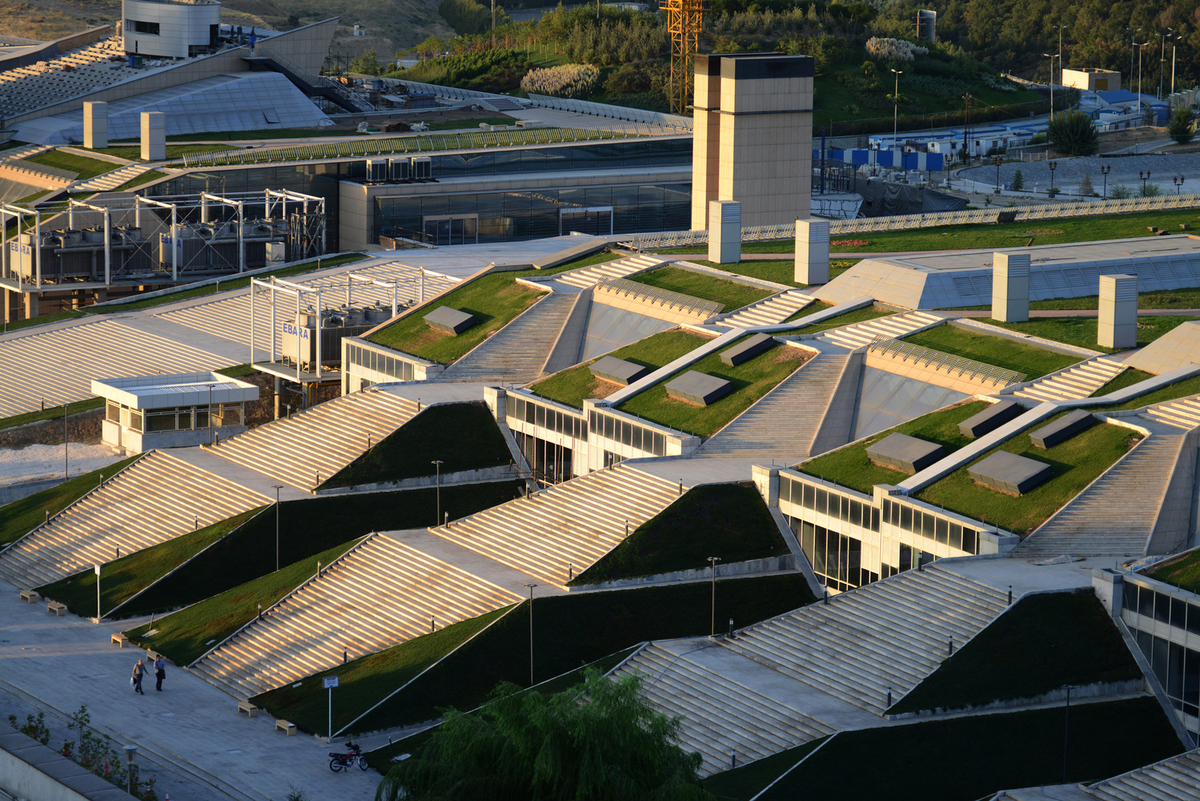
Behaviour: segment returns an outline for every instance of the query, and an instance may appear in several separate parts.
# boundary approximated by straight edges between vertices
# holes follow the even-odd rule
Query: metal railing
[[[726,304],[701,299],[696,297],[651,286],[622,278],[613,278],[597,283],[596,289],[655,305],[659,305],[669,310],[686,314],[694,314],[705,319],[721,312]]]
[[[969,380],[1008,385],[1020,383],[1025,380],[1026,374],[1002,368],[889,337],[876,336],[868,346],[868,351],[899,358],[903,362],[907,362],[911,359],[915,365],[929,368],[937,372],[944,371]]]
[[[620,106],[573,99],[558,98],[539,94],[530,93],[529,98],[535,106],[594,116],[638,122],[672,128],[679,131],[690,132],[693,128],[693,120],[689,117]]]

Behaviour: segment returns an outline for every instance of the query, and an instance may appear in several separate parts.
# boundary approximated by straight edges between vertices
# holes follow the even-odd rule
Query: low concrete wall
[[[708,568],[700,568],[592,584],[567,588],[569,592],[576,592],[636,587],[661,584],[691,582],[710,579],[712,574]],[[792,554],[727,564],[719,564],[716,573],[717,579],[796,570],[796,559]]]
[[[989,394],[1010,385],[1006,382],[998,379],[985,379],[981,376],[965,376],[964,370],[903,356],[899,354],[867,350],[864,366],[877,368],[896,375],[970,395]]]
[[[1060,688],[1039,695],[1023,698],[993,701],[987,704],[949,709],[938,708],[883,716],[890,720],[897,720],[913,718],[938,716],[950,713],[976,712],[1023,707],[1042,704],[1055,704],[1066,700],[1066,691]],[[1140,678],[1119,682],[1097,683],[1074,687],[1071,691],[1071,700],[1116,696],[1141,695],[1145,688],[1145,680]]]
[[[68,758],[5,725],[0,736],[0,787],[10,796],[38,801],[134,801],[134,797],[97,776]]]
[[[512,464],[489,468],[442,474],[440,478],[440,486],[444,487],[468,484],[497,482],[511,479],[515,480],[522,477]],[[359,485],[353,487],[318,490],[315,495],[324,496],[433,487],[438,485],[438,477],[434,475],[411,478],[393,482],[381,482]]]

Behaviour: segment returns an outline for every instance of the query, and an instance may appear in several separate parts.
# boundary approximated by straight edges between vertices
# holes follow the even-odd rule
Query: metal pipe
[[[104,253],[105,267],[105,286],[111,285],[111,263],[112,251],[111,228],[111,216],[107,207],[104,212],[104,233],[105,249]]]

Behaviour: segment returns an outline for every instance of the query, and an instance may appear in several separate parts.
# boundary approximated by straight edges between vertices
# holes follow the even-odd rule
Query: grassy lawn
[[[1200,374],[1175,383],[1117,405],[1096,407],[1098,411],[1130,410],[1191,396],[1200,393]]]
[[[534,681],[543,681],[646,640],[708,635],[712,624],[709,582],[698,582],[618,591],[582,593],[538,598],[534,600]],[[530,640],[528,602],[524,604],[356,724],[355,731],[374,731],[438,718],[440,708],[472,709],[482,703],[500,680],[529,687]],[[813,598],[803,577],[795,574],[716,582],[716,620],[723,622],[733,617],[737,626],[744,626],[811,603]]]
[[[1035,318],[1023,323],[1007,323],[989,320],[989,324],[1030,335],[1106,353],[1112,353],[1124,350],[1103,347],[1098,344],[1098,319],[1093,317],[1063,317],[1059,318]],[[1137,347],[1144,347],[1183,323],[1198,318],[1186,316],[1138,316]]]
[[[1057,353],[1032,345],[966,328],[945,324],[905,337],[904,341],[1025,374],[1029,381],[1064,368],[1081,360],[1079,357]]]
[[[1115,425],[1098,424],[1052,448],[1042,449],[1033,446],[1027,431],[1011,438],[997,449],[1050,464],[1054,472],[1049,480],[1020,497],[1013,497],[976,484],[968,475],[968,467],[996,451],[991,451],[919,492],[916,498],[1024,536],[1029,534],[1109,468],[1137,442],[1137,436],[1131,430]],[[1039,428],[1069,412],[1062,412],[1034,426]]]
[[[516,120],[510,117],[496,116],[487,116],[483,117],[429,123],[429,129],[435,131],[465,131],[471,129],[477,133],[481,124],[497,125],[502,126],[514,124]]]
[[[65,310],[53,313],[25,319],[17,321],[11,321],[4,325],[3,329],[5,333],[20,329],[38,325],[47,324],[64,320],[73,319],[84,316],[87,313],[76,310]]]
[[[709,556],[718,556],[724,564],[787,554],[788,550],[761,496],[750,483],[701,486],[691,490],[656,516],[640,526],[614,550],[569,583],[576,586],[618,579],[707,567]]]
[[[1008,701],[1033,698],[1069,684],[1077,686],[1141,679],[1141,672],[1110,616],[1092,593],[1058,593],[1027,596],[943,663],[938,669],[888,711],[894,714],[939,709],[947,711],[988,704],[993,701]]]
[[[265,610],[315,574],[318,561],[325,567],[358,542],[356,538],[302,559],[254,580],[204,599],[174,613],[126,632],[131,642],[160,651],[177,666],[189,665],[214,646],[251,620],[257,613],[259,603]]]
[[[644,366],[654,371],[698,348],[712,338],[677,329],[672,329],[651,336],[616,350],[608,355]],[[531,390],[537,395],[581,409],[583,400],[591,398],[604,398],[620,389],[618,385],[594,377],[588,367],[597,360],[593,360],[559,372],[531,386]]]
[[[310,557],[370,532],[424,527],[433,523],[437,515],[435,488],[386,493],[371,493],[313,498],[279,504],[280,565],[285,565]],[[197,602],[274,572],[276,567],[276,513],[272,508],[192,560],[175,574],[172,581],[153,586],[122,611],[130,616],[174,609]],[[441,509],[455,519],[515,498],[517,493],[515,481],[441,488]]]
[[[11,202],[18,205],[31,203],[55,190],[47,189],[43,189],[24,196]]]
[[[294,723],[302,730],[315,733],[325,733],[329,724],[328,696],[321,680],[328,675],[337,675],[340,680],[334,708],[333,727],[335,731],[348,724],[386,696],[412,679],[476,634],[512,607],[507,607],[456,623],[384,650],[358,658],[336,668],[313,675],[299,682],[299,686],[287,685],[256,696],[252,701],[273,715]]]
[[[824,737],[790,749],[780,752],[735,769],[713,775],[702,781],[703,788],[721,799],[729,799],[733,801],[749,801],[783,773],[799,762],[829,738]]]
[[[230,145],[212,144],[168,144],[166,148],[166,160],[179,159],[186,155],[236,149]],[[115,145],[107,148],[99,149],[80,148],[96,153],[125,159],[136,162],[142,161],[140,145]]]
[[[796,470],[869,494],[877,484],[897,484],[908,476],[903,472],[874,464],[867,458],[866,451],[868,446],[893,433],[900,433],[942,445],[948,455],[972,441],[959,433],[958,424],[989,406],[986,401],[967,401],[957,405],[925,415],[869,437],[862,441],[813,458],[798,465]]]
[[[419,357],[446,364],[454,362],[502,328],[541,297],[544,293],[517,283],[510,274],[498,273],[484,276],[419,309],[369,337],[370,341]],[[476,325],[457,336],[436,331],[425,322],[424,316],[442,305],[475,315]]]
[[[1193,551],[1180,558],[1156,565],[1145,571],[1146,576],[1155,580],[1186,589],[1192,592],[1200,592],[1200,551]]]
[[[1139,293],[1138,309],[1193,309],[1200,308],[1200,288],[1184,288],[1173,290],[1148,291]],[[1031,301],[1030,310],[1095,310],[1099,309],[1098,294],[1084,297],[1064,298],[1040,301]],[[992,306],[981,306],[962,307],[962,310],[990,310]]]
[[[511,454],[492,414],[483,403],[463,403],[429,408],[371,448],[324,483],[321,487],[346,487],[369,483],[397,481],[408,478],[434,475],[437,470],[432,462],[437,459],[443,462],[439,469],[442,474],[501,466],[511,463]],[[454,432],[455,436],[447,437],[445,432]]]
[[[811,334],[892,315],[896,312],[876,306],[868,306],[863,308],[849,311],[830,318],[828,322],[817,323],[802,330],[802,334]],[[830,308],[829,304],[819,302],[810,305],[793,316],[789,320],[799,319],[826,308]]]
[[[733,392],[707,406],[700,407],[667,397],[666,384],[670,379],[665,380],[618,405],[620,410],[675,429],[702,436],[711,436],[786,378],[812,356],[800,348],[777,345],[738,366],[728,367],[719,360],[721,351],[713,352],[686,368],[727,380],[733,385]]]
[[[730,311],[750,304],[774,294],[772,291],[735,282],[715,276],[671,266],[667,266],[644,273],[630,276],[628,280],[710,301],[724,304],[724,311]]]
[[[122,184],[112,191],[119,192],[125,192],[137,187],[160,179],[166,177],[167,173],[157,170],[149,170]]]
[[[761,259],[743,260],[736,264],[721,264],[704,260],[688,259],[693,263],[708,266],[713,268],[793,287],[805,288],[809,285],[797,283],[794,279],[795,271],[795,262],[794,257],[783,259]],[[844,259],[830,261],[830,281],[840,275],[857,263],[861,259]],[[743,243],[743,252],[755,252],[749,245],[769,245],[768,249],[757,252],[773,253],[787,248],[786,243],[780,242],[774,243]],[[659,251],[664,254],[683,253],[707,253],[707,249],[697,248],[686,248]]]
[[[77,180],[84,180],[119,169],[121,165],[111,162],[95,159],[55,150],[51,150],[40,154],[28,157],[25,161],[77,173]]]
[[[1130,368],[1123,371],[1096,391],[1091,397],[1103,397],[1154,377],[1150,373]]]
[[[256,508],[195,531],[104,564],[101,580],[102,609],[107,613],[174,569],[183,564],[201,550],[230,532],[259,512]],[[41,595],[66,604],[72,613],[82,617],[96,617],[96,576],[91,568],[37,589]]]
[[[263,129],[247,131],[220,131],[173,135],[167,137],[167,142],[215,142],[269,139],[304,138],[323,136],[339,137],[344,136],[362,136],[355,131],[333,130],[324,127],[309,129]],[[196,152],[208,152],[229,149],[218,144],[211,144]]]
[[[219,285],[211,284],[191,289],[185,289],[160,296],[88,309],[94,313],[124,313],[210,295],[225,291],[248,287],[251,277],[222,280]],[[340,256],[307,261],[276,270],[259,273],[253,278],[266,279],[273,276],[282,278],[356,262],[367,258],[361,254],[345,254]]]
[[[1063,780],[1065,715],[1061,707],[1011,713],[982,715],[841,733],[760,797],[764,801],[792,801],[799,798],[835,798],[841,801],[875,801],[884,797],[896,801],[976,801],[1004,789],[1058,784]],[[1154,697],[1142,697],[1128,700],[1071,705],[1066,775],[1070,783],[1098,781],[1181,753],[1182,745]],[[1121,737],[1113,737],[1109,726],[1120,720]],[[914,765],[937,765],[937,770],[913,770]],[[871,754],[871,770],[864,770],[862,759]]]
[[[110,477],[137,459],[140,455],[117,462],[99,470],[80,475],[65,482],[0,507],[0,545],[5,545],[18,539],[45,522],[47,511],[53,516],[99,485],[101,474]]]

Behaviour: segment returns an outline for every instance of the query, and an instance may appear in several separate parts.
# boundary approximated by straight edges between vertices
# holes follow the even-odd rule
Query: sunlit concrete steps
[[[670,263],[673,259],[656,256],[652,254],[636,254],[629,257],[577,269],[554,276],[554,280],[580,288],[589,288],[602,281],[617,278],[623,278],[638,272],[655,268]]]
[[[1085,793],[1103,801],[1193,801],[1200,796],[1200,751],[1194,750],[1080,789]]]
[[[1088,398],[1098,390],[1125,370],[1126,365],[1104,357],[1095,357],[1062,372],[1036,380],[1029,386],[1014,392],[1014,396],[1044,401],[1057,401]]]
[[[735,753],[738,766],[833,733],[832,727],[761,692],[693,662],[686,656],[679,656],[654,643],[649,643],[610,675],[614,680],[633,674],[642,674],[642,693],[662,714],[681,717],[680,744],[686,752],[699,751],[704,759],[701,775],[709,775],[729,768]]]
[[[824,411],[836,391],[849,354],[841,353],[819,353],[773,389],[749,409],[718,432],[701,446],[699,453],[706,455],[741,457],[780,457],[798,461],[810,455],[811,446],[821,426]]]
[[[122,185],[152,169],[152,165],[134,163],[118,168],[112,171],[75,184],[71,187],[71,191],[84,191],[97,192],[110,191]]]
[[[434,534],[536,578],[561,586],[584,570],[619,544],[629,532],[661,512],[679,497],[679,485],[628,466],[619,465],[614,468],[597,471],[535,493],[532,498],[515,500],[431,530]]]
[[[134,329],[109,319],[45,331],[32,330],[28,335],[0,342],[0,418],[40,409],[43,398],[47,408],[91,398],[91,379],[213,370],[233,365],[230,359]]]
[[[1186,434],[1170,427],[1167,432],[1155,433],[1144,439],[1118,463],[1077,496],[1055,516],[1016,547],[1014,553],[1021,556],[1056,556],[1066,554],[1077,556],[1120,556],[1144,554]]]
[[[959,647],[1002,613],[1008,601],[1004,592],[931,566],[922,571],[911,571],[832,598],[829,604],[818,603],[756,625],[741,632],[736,640],[724,640],[721,645],[846,702],[876,714],[884,712],[889,687],[894,699],[903,696],[933,671],[947,654],[950,636]]]
[[[943,323],[945,318],[941,316],[924,312],[916,311],[890,315],[829,330],[815,337],[820,341],[841,346],[852,350],[869,345],[877,337],[893,338],[897,339]],[[834,324],[838,323],[835,316],[827,322]]]
[[[815,301],[812,296],[799,290],[790,290],[762,300],[714,321],[716,325],[731,327],[748,328],[775,325],[783,322]]]
[[[250,344],[250,299],[248,291],[241,294],[160,313],[156,316],[173,323],[246,345]],[[438,294],[455,285],[457,280],[431,273],[425,274],[423,296],[419,270],[399,264],[386,264],[349,271],[385,282],[397,282],[396,299],[399,306],[403,307]],[[288,278],[291,282],[322,289],[321,307],[328,308],[344,305],[347,279],[343,273],[306,280],[303,276]],[[259,358],[264,358],[270,346],[271,305],[267,294],[258,292],[254,304],[256,348],[262,348]],[[390,309],[393,300],[391,290],[356,281],[353,286],[352,301],[356,307],[378,303]],[[276,325],[295,320],[295,298],[289,303],[276,303]],[[305,301],[315,302],[315,295]]]
[[[30,144],[0,152],[0,164],[12,161],[18,161],[53,149],[53,146],[49,145]]]
[[[391,647],[429,632],[432,619],[439,629],[522,600],[519,596],[387,536],[372,535],[244,629],[197,661],[191,668],[232,695],[246,698],[340,664],[344,657],[353,659]]]
[[[269,502],[267,498],[215,474],[197,468],[161,451],[150,452],[98,488],[0,554],[0,578],[25,588],[36,587],[115,559],[119,547],[121,555],[128,555]]]
[[[289,418],[283,418],[207,447],[216,455],[296,488],[311,491],[365,452],[369,441],[373,446],[418,414],[418,403],[382,390],[369,389],[320,404]]]
[[[1200,426],[1200,397],[1193,397],[1180,400],[1167,402],[1151,406],[1142,412],[1141,416],[1169,425],[1186,430],[1190,430]]]
[[[438,376],[438,381],[471,382],[491,381],[524,385],[542,376],[542,368],[554,347],[566,321],[574,308],[578,295],[566,292],[554,292],[536,301],[534,305],[460,359]]]

